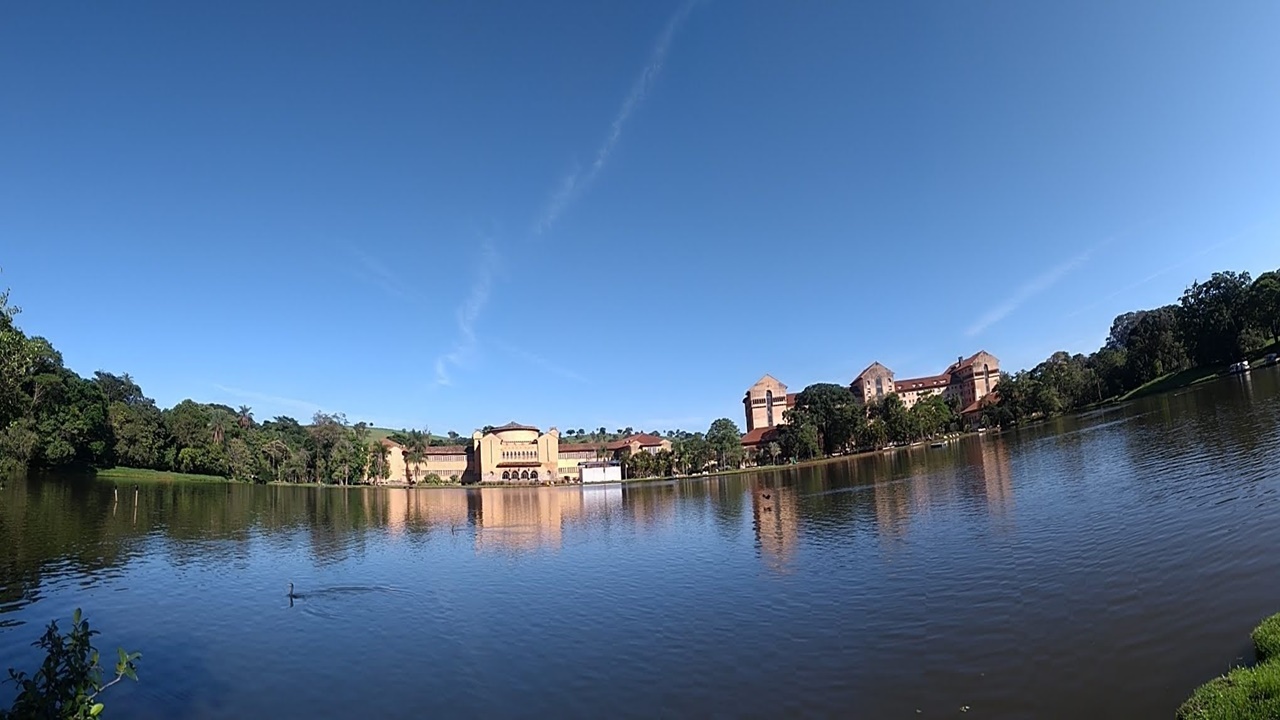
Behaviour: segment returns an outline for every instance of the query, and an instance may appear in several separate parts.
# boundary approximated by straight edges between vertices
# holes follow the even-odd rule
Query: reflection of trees
[[[89,576],[104,569],[122,564],[137,553],[141,534],[130,530],[127,514],[112,516],[112,498],[110,488],[82,479],[64,482],[41,479],[14,478],[7,481],[5,489],[0,492],[0,576],[0,613],[11,604],[24,604],[38,598],[40,585],[48,568],[56,564],[62,574],[69,564],[75,573]]]

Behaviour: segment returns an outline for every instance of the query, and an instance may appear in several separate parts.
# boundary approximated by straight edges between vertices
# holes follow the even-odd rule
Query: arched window
[[[524,480],[528,480],[529,478],[529,474],[527,470],[521,472],[521,477],[520,479]]]
[[[984,364],[983,367],[984,374],[985,392],[990,392],[990,381],[989,368],[987,364]]]
[[[511,476],[510,471],[503,471],[502,475],[502,479],[505,480],[510,480]]]
[[[767,426],[771,427],[774,426],[773,403],[773,394],[771,389],[766,391],[766,404]]]
[[[538,480],[538,472],[537,470],[533,470],[531,471],[530,472],[530,479],[535,481]]]

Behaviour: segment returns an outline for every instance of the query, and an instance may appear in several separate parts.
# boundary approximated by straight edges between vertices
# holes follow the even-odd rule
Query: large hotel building
[[[380,441],[388,450],[390,482],[406,482],[411,474],[418,479],[434,474],[442,479],[470,483],[541,483],[547,481],[577,481],[580,477],[581,468],[624,453],[655,452],[671,449],[671,441],[654,435],[636,434],[607,443],[561,443],[559,431],[553,427],[545,433],[536,427],[514,423],[475,432],[470,445],[434,446],[426,448],[423,459],[410,465],[407,461],[405,448],[390,440]]]
[[[988,395],[993,391],[999,380],[999,360],[984,350],[966,358],[962,357],[938,375],[917,378],[895,379],[893,371],[875,361],[853,379],[850,388],[857,401],[864,404],[878,400],[890,394],[897,394],[907,409],[926,397],[934,395],[957,399],[962,417],[971,422],[978,416]],[[743,400],[747,433],[743,438],[743,446],[754,447],[767,442],[776,426],[785,423],[784,412],[794,406],[796,395],[788,392],[787,386],[767,373],[747,390]]]

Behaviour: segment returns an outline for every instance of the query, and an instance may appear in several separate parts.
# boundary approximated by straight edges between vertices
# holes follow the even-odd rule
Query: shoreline
[[[1231,376],[1224,366],[1205,368],[1193,368],[1157,378],[1123,395],[1079,408],[1061,415],[1039,418],[1014,426],[1020,428],[1035,426],[1055,418],[1082,414],[1116,406],[1143,398],[1169,393]],[[702,474],[624,479],[617,484],[626,485],[694,480],[705,480],[754,472],[763,472],[814,467],[882,453],[889,453],[928,445],[929,441],[921,441],[909,445],[857,452],[787,464],[757,466]],[[93,471],[93,479],[110,481],[220,483],[243,485],[258,484],[224,477],[147,469],[117,467]],[[270,482],[263,485],[299,487],[409,489],[524,488],[581,486],[582,483],[529,484],[507,483],[471,484],[455,483],[433,484],[339,484]],[[1000,434],[1003,429],[991,428],[984,431],[965,431],[947,437],[948,442],[975,435]]]

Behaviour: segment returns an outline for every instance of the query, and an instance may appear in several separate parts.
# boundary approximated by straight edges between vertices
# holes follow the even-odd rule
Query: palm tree
[[[226,421],[222,412],[216,410],[209,424],[209,428],[212,433],[212,439],[214,444],[220,446],[224,444],[225,439]]]
[[[252,410],[249,406],[241,405],[238,409],[238,422],[241,428],[249,428],[253,423]]]
[[[275,438],[266,443],[261,450],[268,459],[274,475],[277,479],[279,478],[281,462],[290,456],[290,451],[288,445],[278,438]]]
[[[384,480],[388,478],[390,474],[389,461],[390,451],[388,447],[382,443],[378,442],[373,444],[370,451],[370,476],[374,478]]]
[[[424,461],[430,437],[417,430],[411,430],[408,434],[407,443],[403,451],[406,464],[406,473],[410,484],[414,484],[416,477],[417,465]]]

